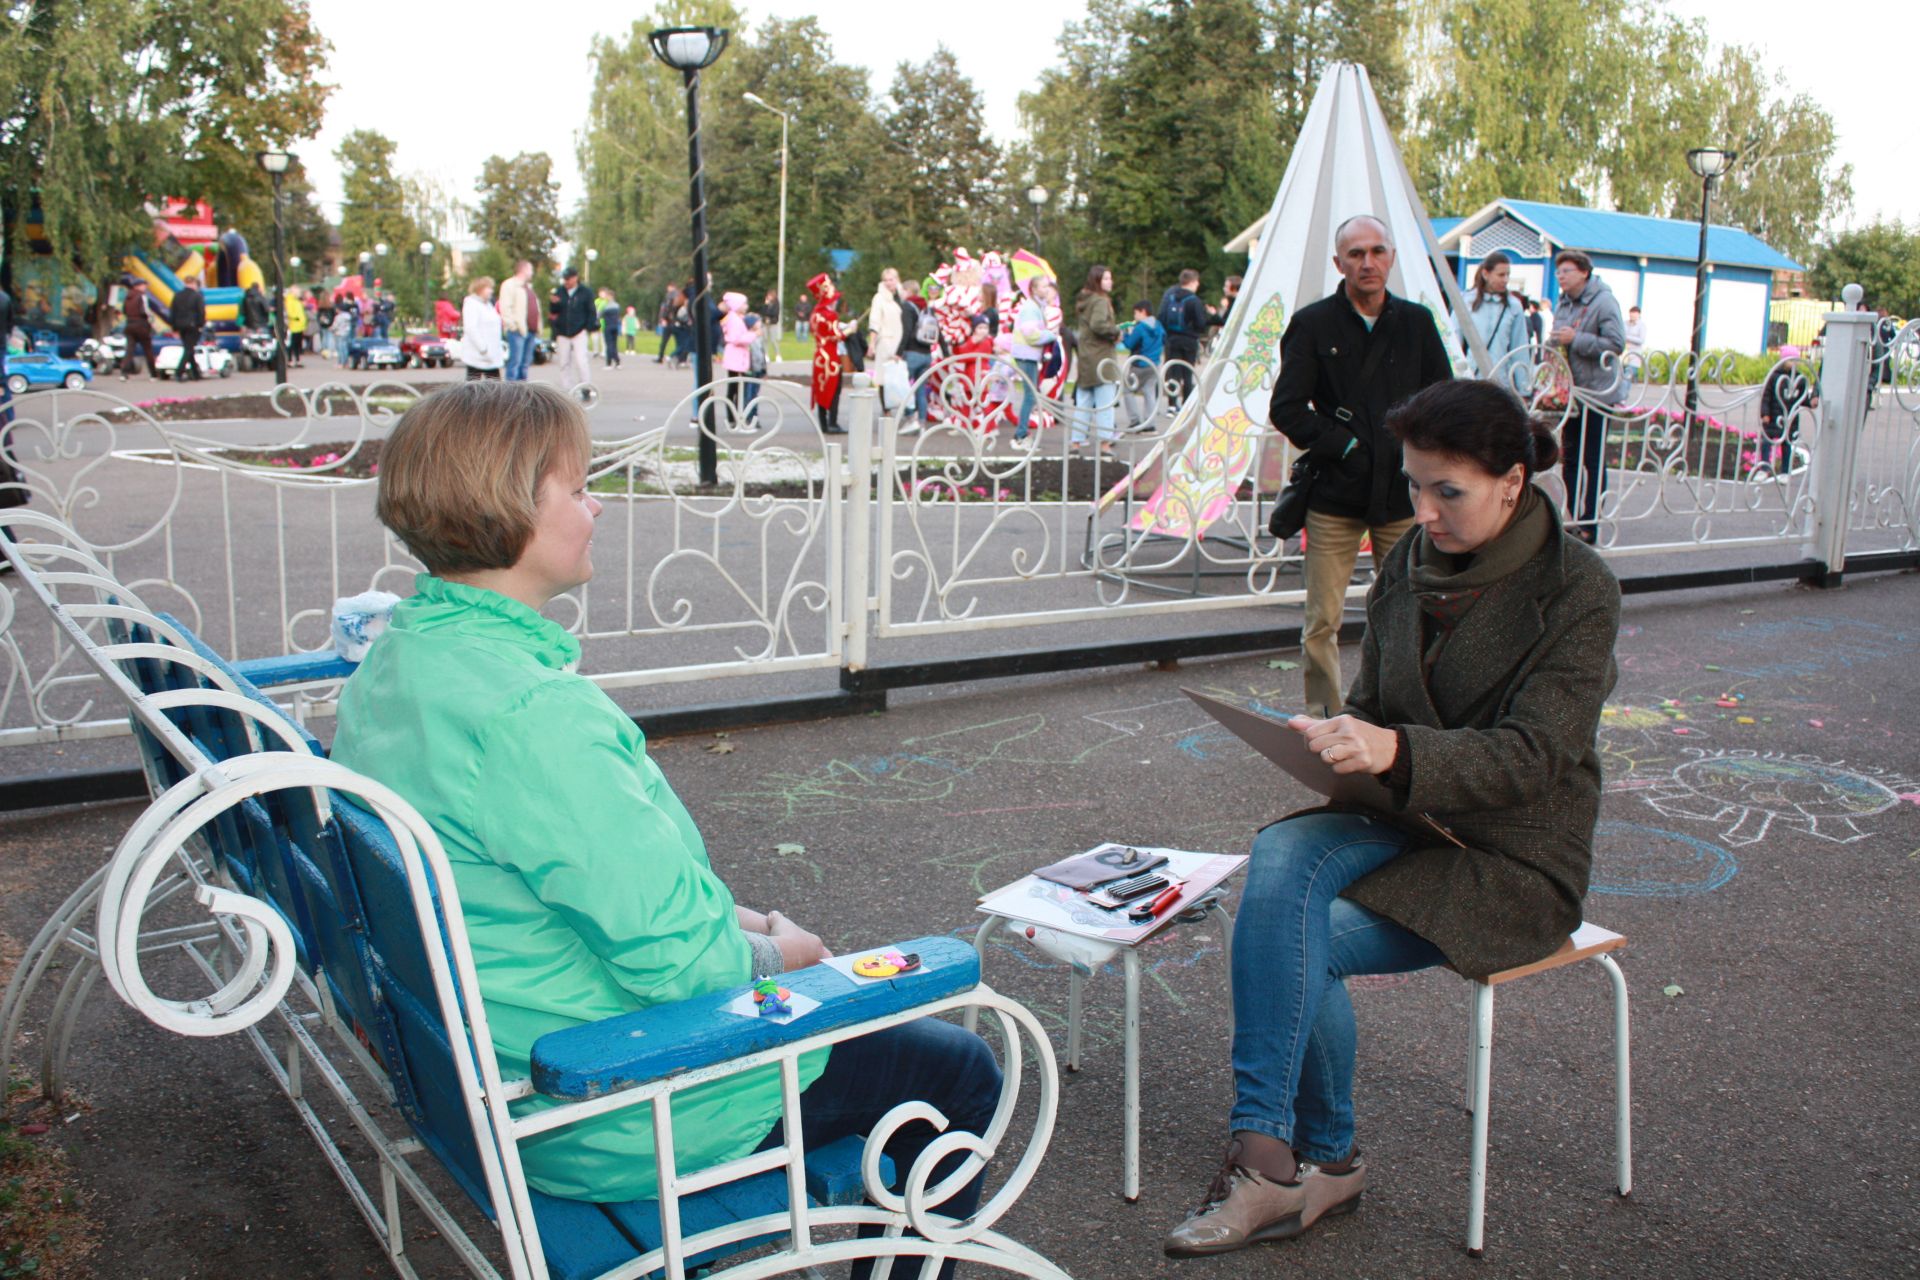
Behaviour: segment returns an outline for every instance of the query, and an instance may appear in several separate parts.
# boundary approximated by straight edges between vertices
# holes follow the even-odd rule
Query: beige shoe
[[[1348,1213],[1356,1209],[1366,1185],[1365,1161],[1356,1156],[1349,1171],[1331,1175],[1312,1162],[1301,1161],[1294,1183],[1278,1183],[1232,1162],[1231,1155],[1208,1189],[1201,1207],[1163,1239],[1163,1252],[1171,1258],[1199,1257],[1236,1251],[1252,1244],[1296,1237],[1323,1217]]]

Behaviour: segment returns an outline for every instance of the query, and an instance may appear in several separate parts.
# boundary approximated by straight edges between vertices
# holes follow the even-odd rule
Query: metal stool
[[[1623,973],[1609,953],[1625,946],[1625,937],[1585,922],[1558,951],[1539,961],[1494,973],[1474,982],[1473,1014],[1469,1029],[1468,1106],[1472,1114],[1472,1140],[1467,1250],[1471,1256],[1481,1256],[1484,1246],[1485,1201],[1489,1124],[1494,988],[1504,983],[1592,959],[1606,970],[1612,986],[1615,1038],[1616,1146],[1618,1189],[1623,1196],[1631,1193],[1630,1035],[1628,994]]]

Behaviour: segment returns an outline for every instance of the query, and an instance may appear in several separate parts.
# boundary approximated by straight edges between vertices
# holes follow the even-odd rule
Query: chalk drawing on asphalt
[[[1901,805],[1900,793],[1912,789],[1912,783],[1875,767],[1823,760],[1812,755],[1695,749],[1688,749],[1691,758],[1654,785],[1637,791],[1640,798],[1666,818],[1710,823],[1718,828],[1720,838],[1736,847],[1760,841],[1777,828],[1796,830],[1828,842],[1851,843],[1872,834],[1860,823]]]
[[[1678,897],[1707,893],[1724,885],[1738,873],[1738,861],[1731,852],[1698,837],[1632,822],[1604,820],[1597,823],[1590,893],[1621,896]]]

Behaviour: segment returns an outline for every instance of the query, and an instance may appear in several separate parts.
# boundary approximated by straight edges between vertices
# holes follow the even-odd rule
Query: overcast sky
[[[464,196],[487,155],[546,150],[556,161],[563,213],[571,212],[582,193],[573,136],[586,117],[591,88],[590,43],[595,34],[617,35],[634,7],[564,3],[543,8],[477,6],[463,10],[368,0],[310,0],[316,22],[334,45],[329,77],[336,83],[319,137],[298,147],[330,214],[337,217],[340,185],[333,149],[352,128],[374,128],[396,140],[398,169],[430,173]],[[1911,161],[1912,127],[1895,87],[1906,84],[1916,20],[1892,17],[1906,6],[1879,7],[1873,24],[1818,21],[1796,0],[1670,0],[1677,13],[1705,18],[1712,38],[1760,45],[1767,62],[1833,114],[1839,132],[1841,159],[1854,165],[1855,203],[1848,224],[1885,216],[1920,222],[1920,166]],[[1016,99],[1054,59],[1059,28],[1084,14],[1084,0],[976,0],[940,8],[939,24],[908,20],[908,10],[866,0],[771,0],[748,7],[749,17],[816,15],[831,37],[837,59],[867,67],[876,90],[884,91],[899,61],[922,59],[942,40],[983,94],[987,127],[1002,142],[1017,133]],[[487,12],[516,14],[512,27],[479,18]],[[1887,39],[1866,38],[1876,27]]]

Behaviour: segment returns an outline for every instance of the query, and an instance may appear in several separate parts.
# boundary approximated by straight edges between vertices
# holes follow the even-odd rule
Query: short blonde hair
[[[495,287],[495,282],[492,277],[483,275],[473,280],[469,287],[469,294],[479,296],[484,291]]]
[[[539,488],[549,473],[573,465],[585,472],[591,457],[590,431],[581,406],[554,386],[538,383],[474,380],[426,396],[406,411],[381,449],[376,516],[434,575],[512,567],[523,553],[534,529]]]

